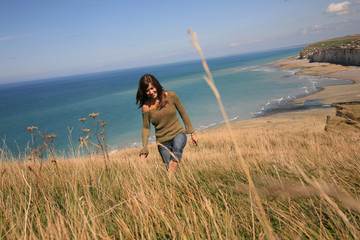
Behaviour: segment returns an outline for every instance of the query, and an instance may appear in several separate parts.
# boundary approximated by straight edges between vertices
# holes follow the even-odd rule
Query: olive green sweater
[[[177,134],[182,133],[187,133],[189,134],[194,132],[191,122],[179,98],[176,93],[171,91],[167,91],[167,96],[168,102],[162,109],[155,108],[151,110],[142,113],[143,118],[143,122],[142,137],[143,147],[139,154],[148,154],[148,144],[150,132],[150,121],[155,128],[156,141],[160,143],[164,143],[169,141],[173,139]],[[181,124],[177,115],[177,111],[178,111],[184,123],[186,132]]]

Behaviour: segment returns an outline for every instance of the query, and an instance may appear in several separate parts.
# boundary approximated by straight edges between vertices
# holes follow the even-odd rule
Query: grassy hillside
[[[143,161],[137,156],[139,149],[125,150],[111,156],[106,166],[103,157],[99,156],[88,159],[69,159],[44,163],[41,168],[40,163],[21,159],[15,162],[6,162],[6,155],[2,153],[0,189],[0,239],[18,239],[22,238],[35,239],[114,239],[238,239],[263,238],[265,233],[262,227],[259,212],[254,202],[254,196],[249,195],[249,186],[233,144],[229,139],[227,131],[221,128],[199,133],[201,143],[199,148],[189,144],[186,148],[183,161],[176,176],[168,175],[160,159],[155,146],[151,145],[149,159]],[[312,130],[277,130],[270,124],[255,128],[237,128],[234,133],[243,157],[249,165],[250,171],[274,236],[283,239],[309,238],[314,239],[350,239],[359,237],[360,219],[360,207],[359,196],[360,178],[359,135],[351,131],[338,134]]]

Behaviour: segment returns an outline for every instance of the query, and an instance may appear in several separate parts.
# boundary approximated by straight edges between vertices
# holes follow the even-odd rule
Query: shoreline
[[[319,91],[312,93],[308,95],[291,100],[289,104],[277,109],[271,109],[272,113],[266,113],[262,115],[247,119],[235,120],[231,120],[230,124],[238,130],[271,129],[291,131],[307,130],[312,131],[324,131],[326,123],[327,116],[331,115],[335,115],[335,108],[330,104],[337,102],[360,101],[360,67],[352,66],[344,66],[336,64],[311,62],[305,59],[298,60],[298,56],[293,56],[268,64],[276,67],[281,70],[297,70],[294,75],[311,75],[348,80],[353,82],[349,84],[333,85],[321,87]],[[221,121],[223,122],[204,129],[201,129],[196,131],[200,137],[201,142],[201,135],[206,135],[215,131],[226,131],[225,121]],[[117,149],[111,153],[116,154],[126,151],[136,151],[142,146],[132,146],[121,149]],[[155,143],[150,143],[149,146],[153,145]]]
[[[311,62],[305,59],[298,60],[298,56],[292,56],[267,65],[276,66],[279,70],[298,70],[294,75],[311,75],[348,80],[353,83],[345,84],[325,86],[318,91],[305,96],[294,99],[282,107],[277,109],[270,109],[271,113],[265,113],[262,115],[247,119],[235,120],[229,122],[234,128],[243,130],[262,129],[274,129],[292,131],[306,130],[317,131],[324,131],[326,123],[327,116],[331,115],[335,115],[335,108],[330,104],[337,102],[360,101],[360,67],[352,66],[344,66],[336,64]],[[226,127],[224,120],[222,123],[203,129],[195,131],[201,136],[214,131],[224,131]],[[137,149],[140,147],[132,147],[116,151],[116,153],[132,149]]]
[[[321,99],[320,103],[325,104],[331,104],[337,102],[357,101],[360,100],[360,67],[352,66],[344,66],[336,64],[328,63],[309,62],[309,60],[294,60],[294,56],[288,60],[283,60],[274,64],[281,69],[301,69],[294,74],[301,75],[312,75],[330,78],[342,79],[347,80],[352,82],[352,84],[347,84],[333,85],[322,87],[320,91],[314,93],[294,100],[294,103],[298,104],[302,104],[308,100],[312,100]]]
[[[348,80],[353,82],[349,84],[333,85],[323,87],[317,92],[292,100],[289,105],[284,106],[284,108],[274,109],[272,113],[249,119],[236,121],[230,123],[234,128],[249,129],[257,128],[278,129],[293,131],[306,130],[324,131],[326,123],[326,119],[328,115],[335,115],[335,108],[330,105],[337,102],[360,101],[360,67],[352,66],[344,66],[336,64],[328,63],[310,62],[306,59],[298,59],[298,56],[294,56],[280,60],[270,65],[282,70],[298,70],[294,75],[309,75]],[[223,129],[225,124],[213,128],[204,130],[205,132]],[[315,103],[315,105],[308,105],[308,103]]]

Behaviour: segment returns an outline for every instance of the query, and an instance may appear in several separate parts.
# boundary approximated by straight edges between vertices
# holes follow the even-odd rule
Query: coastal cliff
[[[360,34],[355,34],[347,36],[331,39],[314,43],[307,46],[301,50],[300,55],[300,59],[308,59],[313,62],[325,62],[346,65],[360,66]]]
[[[311,58],[311,61],[318,62],[326,62],[344,65],[349,65],[360,66],[360,50],[358,49],[326,49],[328,50],[317,51],[319,52],[314,52]]]

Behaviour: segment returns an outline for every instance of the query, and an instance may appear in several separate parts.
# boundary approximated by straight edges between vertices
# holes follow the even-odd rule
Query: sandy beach
[[[305,101],[314,100],[319,100],[320,103],[329,105],[333,103],[340,102],[360,101],[360,67],[350,66],[344,66],[336,64],[326,63],[310,62],[306,59],[298,59],[298,56],[294,56],[280,61],[274,64],[276,66],[280,69],[295,70],[299,70],[294,74],[315,75],[331,78],[345,79],[353,82],[353,84],[329,86],[325,87],[320,91],[302,98],[297,99],[293,102],[295,106],[303,106]],[[242,128],[246,129],[251,128],[266,128],[287,130],[291,131],[308,130],[323,131],[326,123],[326,117],[335,115],[335,110],[332,106],[328,108],[313,109],[284,112],[258,118],[246,120],[243,120],[232,123],[233,128]]]

